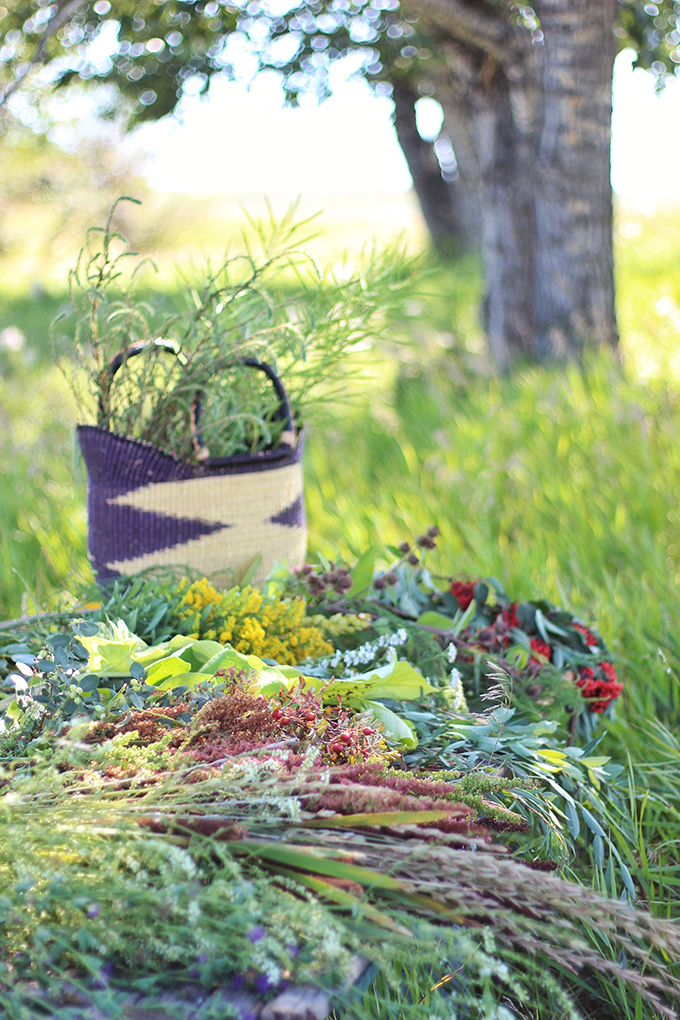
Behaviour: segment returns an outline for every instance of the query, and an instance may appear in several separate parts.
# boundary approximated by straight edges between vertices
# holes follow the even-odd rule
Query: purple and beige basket
[[[272,367],[248,358],[243,362],[263,371],[273,383],[279,399],[279,416],[284,422],[283,440],[277,448],[252,455],[244,454],[225,459],[206,459],[197,464],[181,460],[148,443],[128,439],[100,427],[80,425],[76,431],[88,474],[88,547],[93,568],[99,581],[131,575],[156,567],[178,567],[210,577],[216,583],[233,584],[257,564],[252,583],[265,579],[277,561],[285,561],[291,569],[304,563],[307,536],[303,495],[302,462],[304,432],[296,433],[287,396]],[[141,353],[142,346],[127,353]]]

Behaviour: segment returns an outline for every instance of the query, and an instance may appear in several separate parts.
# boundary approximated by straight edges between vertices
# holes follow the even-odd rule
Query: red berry
[[[272,711],[272,717],[274,720],[278,720],[282,718],[283,714],[282,710],[279,708],[277,708]]]
[[[281,724],[282,726],[286,726],[290,724],[291,722],[291,718],[286,716],[285,716],[281,718]]]
[[[341,741],[346,744],[353,742],[354,738],[352,733],[349,731],[344,731],[340,736]]]
[[[362,729],[362,733],[367,736],[374,734],[375,730],[372,728],[367,726]]]

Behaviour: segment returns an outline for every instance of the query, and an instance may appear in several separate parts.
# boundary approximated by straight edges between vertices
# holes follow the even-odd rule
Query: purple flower
[[[87,913],[87,918],[93,919],[97,917],[99,913],[99,906],[95,903],[88,908]]]
[[[197,962],[197,963],[202,964],[208,961],[209,958],[207,954],[198,954],[196,958]]]
[[[191,967],[188,971],[188,976],[194,980],[200,980],[201,976],[201,971],[195,967]]]
[[[285,947],[291,958],[295,958],[299,953],[299,948],[294,945],[290,945]]]
[[[236,991],[240,989],[244,986],[246,980],[245,975],[241,973],[236,975],[232,981],[231,986],[231,991]]]
[[[92,989],[99,990],[106,990],[108,983],[108,979],[114,968],[114,964],[111,962],[102,967],[100,970],[99,977],[92,979],[91,984]]]
[[[261,940],[265,936],[266,932],[263,926],[259,925],[246,932],[247,938],[254,944]]]
[[[271,990],[274,986],[266,974],[259,974],[255,981],[255,989],[260,994],[264,994]]]
[[[240,1014],[240,1020],[257,1020],[256,1014],[250,1011]]]

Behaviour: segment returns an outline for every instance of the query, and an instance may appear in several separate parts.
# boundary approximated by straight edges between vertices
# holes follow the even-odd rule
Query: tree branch
[[[507,64],[509,57],[513,63],[519,52],[525,49],[524,40],[520,35],[517,27],[500,17],[495,17],[478,7],[474,8],[459,0],[406,0],[405,6],[417,14],[434,30],[448,35],[453,39],[465,45],[475,47],[490,55],[498,64]]]
[[[33,69],[42,64],[48,42],[52,37],[66,22],[79,3],[79,0],[61,0],[57,5],[57,11],[47,24],[43,33],[39,38],[34,55],[28,62],[25,72],[21,76],[16,78],[0,96],[0,109],[24,83]]]

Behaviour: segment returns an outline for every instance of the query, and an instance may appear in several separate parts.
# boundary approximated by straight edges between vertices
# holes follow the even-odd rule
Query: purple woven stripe
[[[276,515],[270,518],[271,522],[274,523],[291,527],[306,527],[306,520],[303,493],[289,506]]]
[[[303,455],[304,433],[300,435],[296,449],[289,453],[278,451],[251,456],[236,457],[218,466],[197,466],[177,459],[148,444],[126,439],[106,430],[90,426],[78,426],[77,435],[88,473],[88,546],[94,570],[100,581],[120,575],[107,565],[113,561],[126,561],[145,554],[171,548],[223,529],[230,525],[197,519],[175,517],[111,503],[118,497],[150,484],[265,471],[298,463]],[[305,527],[304,505],[301,497],[271,520],[292,527]]]
[[[88,495],[88,513],[89,545],[94,569],[100,580],[120,575],[106,565],[112,561],[128,560],[144,554],[170,548],[224,529],[227,525],[183,518],[175,518],[126,506],[121,506],[92,498],[92,489]]]
[[[78,440],[86,464],[90,486],[105,486],[107,498],[115,497],[151,483],[182,480],[211,476],[259,472],[298,463],[302,457],[304,445],[304,432],[300,435],[296,448],[289,453],[282,451],[233,457],[228,463],[218,466],[199,466],[177,459],[149,444],[127,439],[95,426],[79,426],[77,430]]]

